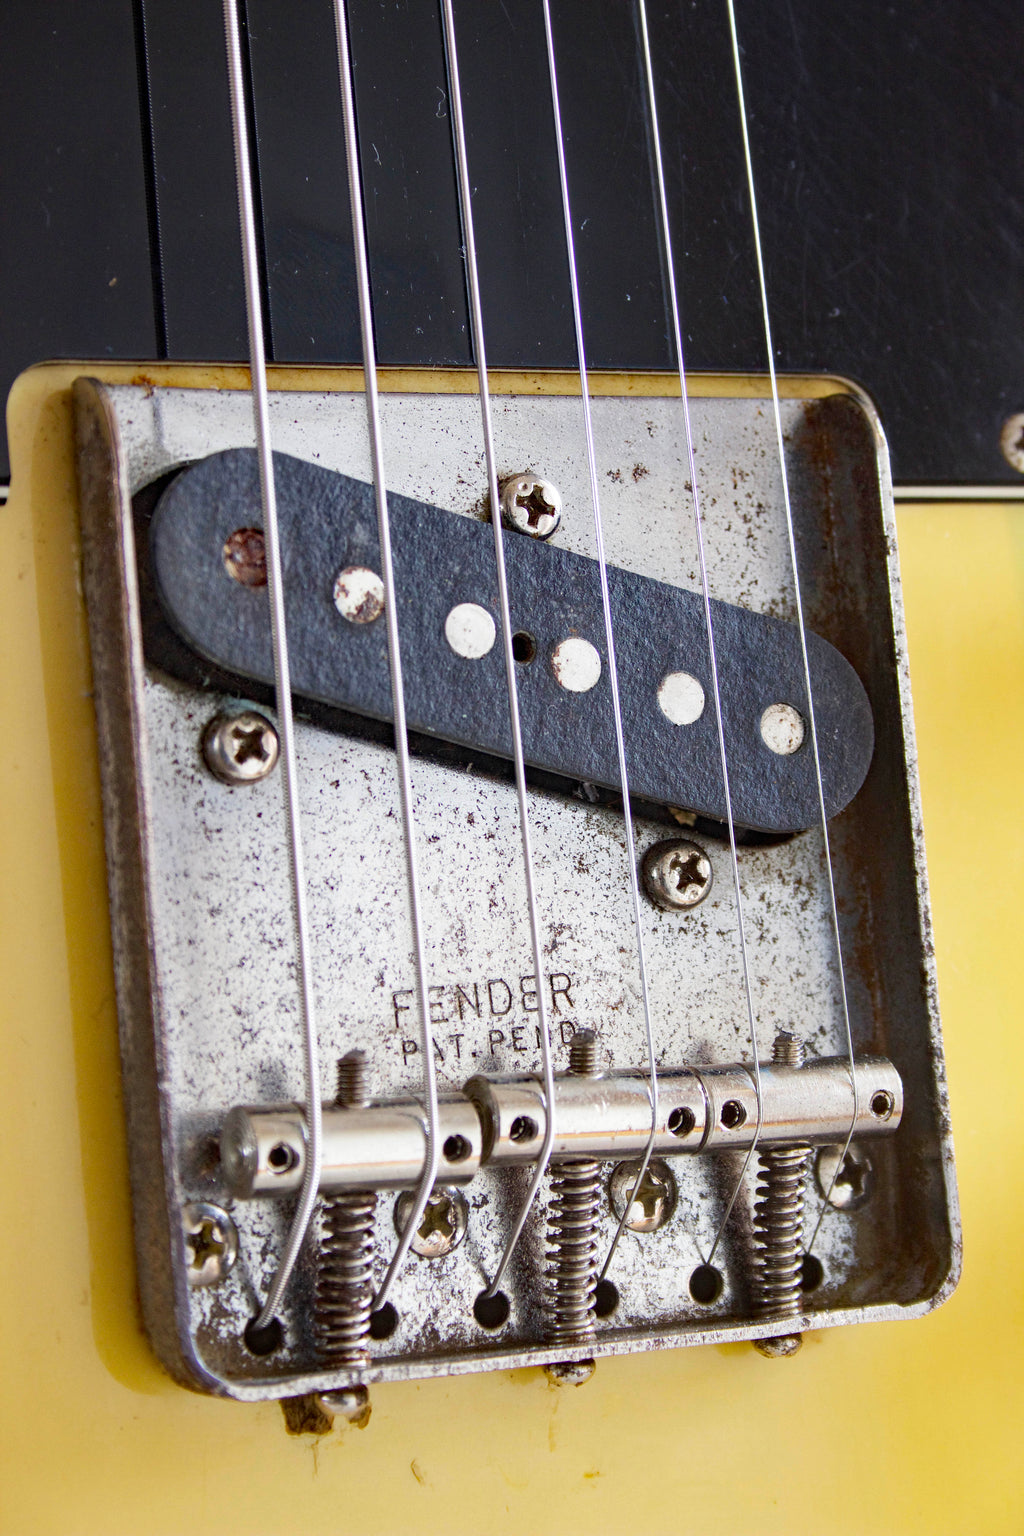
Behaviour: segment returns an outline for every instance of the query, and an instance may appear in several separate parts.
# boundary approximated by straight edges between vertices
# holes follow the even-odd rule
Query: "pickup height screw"
[[[547,1233],[548,1252],[544,1303],[548,1316],[547,1336],[551,1343],[572,1346],[583,1345],[593,1340],[598,1259],[597,1224],[600,1208],[599,1163],[592,1158],[564,1157],[552,1166],[552,1194]],[[593,1030],[576,1030],[570,1044],[569,1075],[592,1078],[598,1076],[597,1038]],[[593,1372],[593,1361],[556,1363],[547,1368],[549,1375],[560,1382],[578,1384]]]
[[[201,749],[207,768],[221,781],[230,785],[250,784],[263,780],[272,772],[278,761],[279,743],[276,729],[268,719],[256,711],[248,710],[231,715],[221,714],[211,720],[202,732]]]
[[[804,1184],[811,1151],[806,1142],[759,1151],[759,1180],[754,1215],[755,1268],[754,1283],[754,1308],[756,1317],[774,1320],[798,1317],[801,1311],[803,1238]],[[790,1031],[780,1031],[774,1040],[773,1063],[798,1068],[804,1060],[803,1046]],[[758,1350],[769,1357],[789,1356],[799,1349],[802,1337],[798,1333],[755,1341]]]
[[[323,1201],[323,1237],[320,1249],[315,1292],[315,1323],[321,1362],[327,1368],[365,1369],[369,1359],[370,1316],[373,1297],[372,1267],[374,1252],[373,1228],[376,1203],[375,1190],[350,1190],[338,1193]],[[369,1106],[365,1052],[355,1049],[338,1062],[336,1105],[341,1108],[365,1108]],[[362,1419],[368,1408],[368,1393],[363,1385],[319,1396],[327,1412],[355,1421]]]
[[[700,904],[710,892],[713,882],[712,866],[707,854],[699,845],[685,839],[670,839],[652,845],[644,854],[641,864],[641,876],[645,891],[655,905],[668,911],[687,911]]]
[[[506,526],[524,533],[535,539],[548,540],[556,531],[561,521],[561,497],[557,489],[551,482],[527,473],[509,479],[503,483],[501,490],[501,508],[503,520]]]

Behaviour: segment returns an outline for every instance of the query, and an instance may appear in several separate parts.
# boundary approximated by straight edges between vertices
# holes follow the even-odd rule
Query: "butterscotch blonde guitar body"
[[[922,1320],[809,1333],[796,1357],[769,1361],[746,1345],[659,1352],[603,1361],[585,1387],[554,1387],[539,1370],[374,1388],[371,1423],[320,1438],[287,1435],[280,1408],[201,1398],[173,1384],[153,1359],[138,1319],[87,632],[80,591],[70,383],[80,369],[62,365],[23,375],[8,406],[13,468],[10,500],[0,511],[0,664],[5,748],[0,756],[0,974],[3,1105],[0,1530],[7,1536],[306,1536],[346,1532],[600,1533],[733,1531],[796,1536],[1020,1531],[1024,1526],[1021,1436],[1024,1399],[1024,1127],[1020,968],[1024,825],[1020,810],[1024,734],[1024,503],[902,505],[898,520],[965,1247],[963,1282],[946,1306]],[[153,381],[243,386],[241,370],[149,369]],[[140,380],[135,369],[88,369],[116,381]],[[281,372],[276,388],[304,381]]]

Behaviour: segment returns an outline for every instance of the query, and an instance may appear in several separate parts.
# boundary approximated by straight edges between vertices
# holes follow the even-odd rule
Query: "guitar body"
[[[153,360],[155,345],[122,363],[95,360],[99,347],[77,344],[73,326],[66,344],[45,351],[90,360],[32,368],[18,379],[7,406],[12,491],[0,515],[0,659],[9,750],[0,759],[0,950],[8,1092],[2,1208],[9,1267],[2,1385],[0,1529],[11,1534],[176,1533],[205,1527],[283,1535],[325,1531],[664,1531],[721,1524],[755,1533],[1017,1531],[1024,1512],[1017,1468],[1024,1374],[1019,1103],[1013,1086],[1023,1065],[1014,941],[1024,842],[1017,806],[1024,739],[1017,699],[1024,670],[1024,525],[1021,502],[998,500],[900,501],[897,523],[911,662],[930,881],[965,1248],[963,1280],[950,1301],[927,1318],[808,1333],[795,1358],[765,1359],[744,1342],[607,1359],[581,1389],[553,1385],[539,1368],[374,1386],[371,1423],[320,1438],[287,1434],[277,1403],[241,1404],[186,1392],[160,1369],[143,1331],[138,1304],[89,640],[81,587],[79,512],[71,386],[80,375],[148,388],[246,389],[244,367]],[[1013,485],[1007,466],[978,452],[961,475],[906,435],[907,478]],[[302,360],[273,374],[275,390],[331,390],[339,380]],[[323,361],[349,360],[344,345]]]

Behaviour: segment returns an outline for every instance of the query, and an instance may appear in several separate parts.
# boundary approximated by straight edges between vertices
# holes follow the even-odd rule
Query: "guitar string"
[[[538,1004],[545,1103],[545,1131],[528,1188],[505,1244],[494,1276],[484,1294],[494,1296],[522,1233],[549,1159],[554,1138],[554,1076],[546,998],[543,986],[542,950],[517,684],[495,452],[469,170],[452,1],[442,0],[441,10],[448,72],[458,189],[468,289],[471,336],[478,375],[479,396],[500,602],[500,613],[528,911]]]
[[[763,1100],[756,1013],[754,1007],[735,826],[732,802],[704,538],[704,519],[696,462],[675,264],[645,0],[637,0],[661,232],[672,321],[672,331],[680,389],[698,561],[725,802],[748,1027],[752,1051],[757,1120],[752,1141],[718,1227],[706,1263],[711,1265],[755,1152],[763,1122]]]
[[[295,940],[295,955],[304,1053],[307,1133],[306,1159],[299,1201],[274,1275],[254,1328],[263,1329],[274,1319],[308,1229],[319,1190],[322,1155],[322,1131],[318,1049],[304,865],[284,591],[270,425],[260,277],[250,167],[250,141],[236,0],[224,0],[223,8],[251,371],[251,394],[260,479],[282,777]]]
[[[587,462],[599,574],[626,843],[626,855],[635,932],[648,1067],[648,1090],[652,1124],[632,1189],[624,1200],[623,1209],[598,1278],[605,1279],[635,1200],[647,1173],[659,1124],[659,1089],[649,984],[643,933],[642,911],[617,666],[600,501],[598,475],[577,266],[552,25],[549,0],[542,0],[549,79],[576,350],[579,375]]]
[[[428,975],[423,936],[422,910],[398,620],[381,426],[371,288],[349,36],[347,0],[333,0],[356,273],[368,425],[382,567],[396,748],[423,1059],[423,1086],[427,1112],[425,1162],[408,1216],[373,1306],[382,1308],[413,1241],[437,1176],[440,1155],[438,1098],[429,1002]]]
[[[831,920],[837,955],[839,987],[853,1101],[850,1128],[822,1203],[806,1254],[812,1251],[833,1190],[848,1153],[860,1113],[859,1095],[834,875],[826,811],[793,517],[771,328],[744,89],[741,57],[735,17],[734,0],[726,0],[741,128],[765,341],[770,379],[775,431],[781,475],[790,561],[792,569],[806,696],[828,886]]]

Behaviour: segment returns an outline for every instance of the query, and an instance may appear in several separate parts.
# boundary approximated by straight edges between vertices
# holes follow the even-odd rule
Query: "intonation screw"
[[[324,1199],[321,1241],[315,1291],[315,1325],[321,1363],[326,1369],[365,1369],[369,1360],[368,1344],[373,1293],[375,1191],[351,1189]],[[336,1102],[338,1107],[355,1109],[369,1107],[366,1052],[354,1050],[338,1061]],[[366,1386],[321,1395],[320,1401],[329,1412],[360,1422],[369,1412]]]
[[[753,1291],[755,1316],[773,1320],[799,1317],[801,1310],[803,1242],[804,1185],[811,1151],[807,1143],[795,1143],[791,1146],[766,1148],[758,1153],[759,1173],[754,1218],[755,1270]],[[780,1031],[774,1040],[773,1064],[800,1068],[804,1058],[803,1046],[790,1031]],[[770,1358],[794,1354],[801,1345],[800,1333],[758,1340],[755,1347]]]
[[[598,1161],[590,1158],[564,1157],[552,1166],[552,1194],[548,1220],[546,1274],[544,1305],[548,1316],[547,1337],[552,1344],[575,1346],[588,1344],[594,1336],[598,1256],[597,1225],[601,1202]],[[569,1074],[591,1078],[598,1076],[597,1038],[593,1030],[577,1030],[570,1043]],[[547,1369],[550,1377],[563,1383],[581,1384],[594,1372],[593,1360],[551,1364]]]

